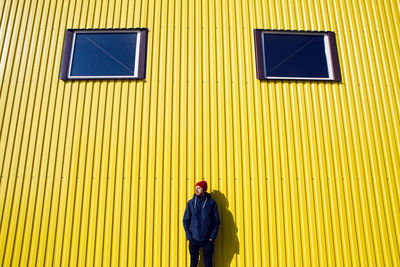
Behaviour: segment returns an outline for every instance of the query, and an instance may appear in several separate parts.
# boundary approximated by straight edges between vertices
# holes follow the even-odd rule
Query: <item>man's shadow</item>
[[[239,242],[237,234],[238,230],[237,226],[235,222],[232,214],[229,210],[229,203],[224,194],[217,190],[213,190],[210,194],[217,204],[220,218],[220,225],[217,237],[215,241],[214,257],[213,262],[213,266],[222,267],[227,266],[231,266],[232,261],[235,254],[239,254]],[[201,251],[200,256],[199,266],[204,266],[204,261],[202,252]]]

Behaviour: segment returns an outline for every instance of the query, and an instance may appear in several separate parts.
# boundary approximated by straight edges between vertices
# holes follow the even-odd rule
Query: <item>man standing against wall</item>
[[[190,267],[197,267],[198,263],[200,247],[203,248],[205,267],[212,267],[212,260],[214,249],[214,241],[217,236],[220,222],[219,217],[218,210],[216,202],[212,199],[210,194],[206,192],[207,188],[207,181],[199,181],[195,187],[195,193],[192,199],[188,201],[183,220],[183,224],[185,229],[187,240],[189,240],[189,248],[191,261]]]

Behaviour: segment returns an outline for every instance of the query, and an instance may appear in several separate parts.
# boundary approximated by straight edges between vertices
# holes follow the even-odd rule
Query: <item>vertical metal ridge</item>
[[[378,111],[376,124],[379,126],[378,131],[374,130],[374,134],[378,144],[376,149],[381,158],[385,158],[379,161],[380,165],[384,165],[379,168],[381,169],[380,174],[382,186],[384,196],[389,195],[389,204],[385,200],[385,209],[390,211],[386,211],[389,217],[386,218],[388,222],[389,226],[388,227],[390,232],[393,232],[392,227],[391,222],[395,221],[392,216],[397,218],[396,209],[393,208],[395,201],[393,201],[394,196],[390,189],[392,188],[387,188],[387,182],[390,178],[390,166],[387,165],[390,164],[390,159],[387,154],[384,150],[391,150],[384,144],[382,144],[384,141],[389,139],[387,135],[384,136],[386,132],[384,128],[386,119],[381,118],[386,115],[384,113],[382,116],[382,112],[380,108],[379,98],[377,95],[376,88],[373,89],[374,95],[370,98],[375,100],[375,107]],[[395,228],[393,233],[395,234],[390,236],[391,249],[393,261],[394,263],[396,259],[396,247],[398,247],[398,240],[399,230]],[[374,52],[374,56],[376,57],[378,52],[375,47]],[[376,47],[375,43],[376,42],[372,41],[372,46]],[[383,88],[384,86],[380,81],[380,87]],[[375,11],[374,19],[377,24]],[[381,74],[378,74],[381,81],[382,79]],[[385,64],[385,60],[383,58],[383,64]],[[382,63],[377,66],[381,67]],[[387,206],[391,206],[391,209]],[[395,238],[393,241],[393,236]],[[380,41],[379,44],[380,47]]]
[[[87,91],[90,90],[87,86],[89,82],[82,82],[80,83],[76,83],[77,97],[75,106],[76,110],[75,115],[75,119],[80,126],[74,131],[74,135],[79,135],[79,142],[74,146],[77,151],[71,153],[77,153],[75,162],[74,163],[74,170],[71,176],[74,185],[72,191],[72,195],[69,199],[72,204],[72,214],[68,216],[70,219],[70,228],[71,228],[67,234],[67,239],[69,239],[69,244],[67,244],[68,254],[68,264],[77,264],[79,255],[80,243],[79,237],[80,235],[80,228],[78,223],[81,218],[79,214],[82,210],[80,203],[80,199],[82,194],[81,189],[84,185],[86,164],[83,167],[83,174],[81,160],[86,158],[86,148],[83,152],[81,148],[85,141],[84,133],[85,134],[84,126],[85,114],[85,108],[83,103],[86,99]],[[75,12],[81,12],[84,7],[83,3],[79,6],[75,6]],[[75,25],[83,25],[79,15]],[[84,91],[82,96],[82,90]],[[79,116],[77,120],[77,116]]]
[[[354,186],[353,181],[357,178],[361,176],[362,174],[359,168],[361,167],[358,167],[358,169],[355,174],[351,173],[350,174],[351,176],[347,179],[351,179],[352,185],[351,189],[353,194],[353,198],[356,197],[356,192],[354,192]],[[356,153],[360,154],[359,149],[358,151],[359,148],[357,147],[359,139],[358,140],[357,133],[354,133],[354,127],[351,127],[352,133],[352,135],[356,135],[356,137],[353,137],[356,143]],[[355,232],[357,245],[358,247],[359,234],[358,236],[357,230],[351,232],[351,233]],[[358,212],[357,206],[356,205],[353,205],[353,207],[354,211],[352,212]],[[355,86],[355,81],[357,80],[351,79],[353,86]],[[352,112],[350,113],[351,119],[353,122],[353,117]],[[354,251],[356,254],[357,257],[358,255],[358,250],[354,250]],[[362,162],[364,160],[363,157],[364,155],[362,153],[361,158]],[[356,121],[358,127],[358,117],[356,117],[357,123]],[[369,204],[370,212],[371,210],[372,209],[370,205]],[[359,166],[359,164],[360,163],[356,162],[357,166]],[[370,189],[368,187],[368,193]],[[351,104],[349,104],[350,106],[348,107],[351,107]],[[355,200],[354,203],[357,203]],[[374,215],[373,218],[376,218]],[[354,208],[354,206],[355,206],[357,207]],[[352,219],[355,220],[356,218]],[[358,158],[354,159],[357,160],[357,159]]]
[[[233,183],[234,188],[230,190],[234,192],[234,199],[240,199],[235,204],[234,217],[236,221],[241,222],[238,226],[238,234],[241,240],[245,239],[244,231],[243,205],[243,194],[239,187],[243,188],[240,183],[243,176],[243,164],[240,151],[241,147],[242,133],[242,129],[240,123],[240,114],[241,108],[237,93],[238,83],[237,78],[240,74],[239,71],[238,62],[240,58],[234,56],[239,54],[238,53],[237,43],[240,42],[235,38],[236,22],[236,9],[234,6],[234,2],[227,1],[226,14],[228,16],[227,23],[230,28],[226,30],[229,32],[227,43],[229,44],[230,49],[229,67],[227,69],[231,75],[227,74],[227,83],[229,84],[227,88],[230,92],[229,100],[231,114],[229,118],[232,129],[231,128],[232,139],[233,165],[234,163],[232,174],[234,178]],[[246,265],[246,243],[242,244],[243,242],[239,244],[240,250],[245,252],[237,258],[238,265]]]
[[[245,85],[248,97],[247,98],[246,104],[249,116],[248,117],[248,142],[251,144],[249,153],[249,157],[253,164],[250,165],[250,171],[251,175],[250,180],[250,195],[251,200],[250,204],[251,208],[253,235],[252,233],[253,241],[253,247],[252,256],[254,259],[254,264],[259,266],[263,265],[262,250],[261,233],[261,227],[259,223],[260,219],[259,215],[260,211],[260,206],[259,189],[256,182],[263,181],[265,176],[260,169],[259,158],[261,157],[259,149],[260,147],[260,138],[256,137],[259,130],[255,117],[257,113],[256,104],[252,105],[251,103],[256,103],[254,96],[254,92],[250,92],[250,88],[254,88],[256,92],[259,89],[255,86],[255,82],[251,78],[252,71],[255,67],[252,60],[253,56],[252,47],[252,36],[251,27],[255,26],[254,19],[253,21],[249,18],[254,16],[254,4],[250,2],[242,3],[242,10],[249,10],[249,13],[243,12],[244,20],[247,26],[244,30],[244,46],[243,55],[246,55],[245,65],[247,69],[245,77]]]
[[[353,179],[350,181],[354,181],[352,180],[361,176],[363,176],[362,173],[356,173],[356,177],[352,178],[354,177],[350,177],[350,179]],[[358,239],[359,241],[359,235],[356,235],[357,241],[357,246],[359,242]],[[358,117],[356,117],[357,121],[357,126],[360,124],[358,124],[359,122]],[[363,159],[364,154],[362,154],[362,157],[361,155],[363,162],[364,164],[364,157]],[[356,205],[356,213],[358,210],[357,208],[358,208]],[[353,186],[353,192],[354,190],[354,184]],[[358,252],[357,250],[354,252]],[[369,187],[368,190],[370,190]],[[353,193],[356,194],[356,193],[357,192]],[[357,203],[356,201],[355,203]],[[354,83],[354,80],[353,81]],[[359,127],[358,128],[359,130]]]
[[[235,12],[230,16],[237,19],[231,19],[232,32],[231,39],[234,54],[238,55],[236,63],[232,65],[237,67],[232,68],[233,72],[232,83],[234,107],[234,124],[237,131],[234,138],[236,145],[237,169],[236,173],[237,181],[235,186],[237,191],[237,199],[241,200],[238,204],[236,219],[239,225],[239,233],[245,241],[243,247],[244,255],[239,257],[240,265],[244,265],[249,266],[253,265],[251,253],[253,251],[251,247],[252,243],[250,234],[245,234],[244,225],[249,225],[249,229],[251,229],[251,223],[248,223],[251,219],[248,213],[249,208],[247,205],[246,197],[248,189],[246,181],[250,180],[250,174],[248,170],[246,162],[248,154],[246,150],[247,149],[246,138],[246,126],[244,121],[246,116],[243,97],[245,96],[245,87],[243,83],[243,76],[245,76],[245,68],[243,68],[243,61],[242,57],[243,53],[242,46],[243,46],[240,25],[243,20],[238,1],[233,1],[231,8]],[[240,89],[243,93],[239,93]]]
[[[24,185],[27,181],[31,186],[31,177],[26,175],[27,173],[26,168],[27,170],[27,161],[24,162],[24,163],[22,179],[24,180]],[[15,246],[18,241],[19,244],[17,245],[21,246],[21,244],[20,244],[24,238],[20,239],[16,237],[15,236],[14,241],[12,247],[11,261],[15,260],[13,258],[15,250]],[[24,222],[22,226],[23,228],[21,232],[21,228],[16,234],[22,232],[23,237],[25,235],[26,217],[26,211],[25,213],[25,217]],[[30,138],[32,131],[32,125],[33,124],[29,125],[28,140],[30,140]],[[21,206],[20,206],[18,208],[17,222],[15,223],[18,224],[20,212],[21,212]],[[29,185],[28,193],[23,194],[25,198],[29,197],[31,188]],[[33,99],[36,99],[36,95],[37,91],[36,89],[34,95]],[[33,42],[29,42],[28,47],[28,48],[31,47],[32,43]],[[26,77],[24,77],[23,85],[24,84],[25,84]],[[27,110],[25,114],[24,123],[26,119]],[[16,231],[17,231],[18,227],[17,225],[16,227]],[[3,242],[7,243],[7,239]],[[30,80],[28,77],[28,84]],[[30,89],[30,85],[28,85],[29,90]],[[18,165],[16,166],[19,166],[19,161],[18,159]],[[21,200],[19,206],[20,205],[21,205],[22,200]],[[25,122],[24,124],[24,130],[25,128]],[[28,146],[26,150],[29,150]],[[18,240],[22,240],[19,243]],[[17,256],[18,259],[21,256]],[[26,207],[24,210],[27,211]],[[22,195],[21,193],[21,198],[22,199]],[[28,158],[26,155],[26,159]],[[29,101],[32,101],[32,97],[31,100]],[[30,14],[29,17],[31,17]]]
[[[392,102],[393,98],[390,93],[393,81],[394,80],[395,84],[399,84],[398,81],[398,77],[394,77],[393,72],[389,72],[391,79],[385,79],[386,83],[386,86],[382,86],[380,92],[382,98],[384,102],[384,106],[388,106],[386,102],[390,101],[390,113],[384,108],[385,123],[387,138],[383,138],[383,140],[387,140],[389,143],[390,154],[392,165],[388,167],[392,169],[392,174],[388,177],[390,177],[391,181],[395,180],[395,189],[396,187],[395,194],[397,191],[397,201],[393,202],[398,204],[400,200],[399,197],[400,188],[397,179],[392,179],[399,176],[399,171],[396,165],[399,166],[399,159],[395,156],[398,152],[400,147],[398,137],[395,132],[392,133],[393,128],[390,123],[396,121],[394,111],[398,105],[393,106]],[[380,45],[379,49],[380,54],[386,54],[383,60],[383,69],[391,69],[391,66],[395,65],[393,62],[393,58],[387,55],[387,50],[383,47],[382,43],[388,40],[379,40]],[[382,17],[389,18],[388,14],[382,14],[382,10],[380,7],[379,12],[380,20],[381,24],[385,24],[384,22],[382,23]],[[388,89],[387,92],[389,92],[389,97],[383,93],[387,90],[383,90],[382,87],[386,87]],[[393,38],[394,37],[390,36],[390,45],[393,46]],[[399,228],[397,231],[397,239],[399,243]],[[386,35],[391,33],[385,32]],[[397,98],[394,98],[395,103]],[[393,52],[393,47],[390,47],[392,50]],[[386,9],[384,13],[387,13]],[[394,59],[398,59],[396,56]],[[399,225],[395,226],[398,228]],[[383,28],[386,29],[387,27]],[[395,143],[395,145],[392,144]]]
[[[258,208],[259,212],[258,221],[266,220],[267,221],[259,224],[260,237],[258,241],[259,243],[259,250],[254,253],[260,253],[260,265],[265,266],[269,263],[270,259],[269,239],[269,235],[267,227],[269,219],[268,212],[268,208],[263,204],[267,202],[266,195],[267,167],[265,163],[268,156],[266,152],[266,147],[264,137],[266,136],[265,123],[265,110],[266,108],[263,103],[262,85],[256,80],[253,85],[255,89],[255,92],[253,96],[257,103],[254,107],[256,129],[257,157],[257,163],[258,167],[257,174],[259,184],[258,187],[258,200],[259,198]],[[255,2],[252,11],[249,15],[252,19],[249,18],[250,21],[249,26],[258,28],[259,23],[256,23],[263,17],[261,12],[260,1]],[[248,73],[248,78],[251,83],[252,75]],[[251,61],[250,64],[254,70],[254,63]],[[251,53],[253,56],[254,52]],[[255,224],[257,224],[256,220]]]
[[[383,145],[378,141],[383,140],[382,135],[382,125],[380,122],[383,120],[379,117],[381,116],[380,114],[379,105],[375,105],[375,109],[378,109],[378,120],[376,123],[374,118],[373,122],[374,124],[378,124],[378,134],[376,130],[374,132],[374,136],[377,141],[376,142],[380,148],[383,148]],[[382,155],[380,149],[376,147],[377,153],[380,158],[385,157],[384,161],[383,159],[378,162],[384,164],[379,164],[379,176],[382,177],[388,177],[389,174],[387,173],[388,169],[386,168],[388,168],[387,164],[385,164],[387,161],[386,154]],[[384,182],[381,178],[382,187],[383,195],[387,195],[387,193],[385,189],[385,180]],[[374,92],[374,96],[371,96],[370,99],[373,99],[379,101],[377,97],[376,92]],[[391,244],[393,243],[392,236],[390,238],[390,243],[392,250],[392,252],[393,253],[393,247],[397,245],[395,245]],[[384,201],[385,208],[386,214],[388,213],[387,209],[388,209],[387,205],[388,205],[386,201]],[[388,227],[392,227],[390,225],[391,220],[386,217],[387,221],[388,221],[389,225]],[[369,101],[370,105],[373,105],[372,100]],[[389,198],[392,199],[390,192],[389,193]],[[373,40],[372,41],[372,45],[375,47]],[[376,51],[374,51],[374,55],[376,55]],[[392,255],[392,257],[395,256],[392,253]],[[382,88],[382,83],[381,86]],[[389,215],[390,217],[390,212]]]
[[[4,156],[1,165],[0,173],[1,177],[0,184],[0,193],[1,203],[0,210],[1,214],[0,221],[0,229],[3,229],[4,212],[7,207],[7,203],[13,200],[13,189],[11,190],[12,194],[11,199],[6,196],[10,194],[8,187],[9,188],[11,173],[11,164],[6,164],[7,158],[11,161],[14,153],[14,147],[15,135],[11,138],[13,139],[13,143],[9,149],[10,153],[5,153],[9,145],[10,133],[13,127],[12,126],[18,118],[19,112],[19,107],[17,113],[17,119],[12,120],[14,107],[16,104],[16,97],[18,89],[15,84],[15,76],[13,77],[10,73],[12,70],[12,68],[8,68],[8,74],[13,78],[7,80],[6,86],[10,86],[9,90],[7,90],[5,99],[8,100],[10,91],[11,91],[12,99],[3,104],[5,109],[3,112],[0,131],[0,135],[2,138],[0,141],[0,151],[4,145],[4,152],[0,153]],[[15,28],[19,29],[19,23],[17,22],[17,26],[14,26],[11,31],[11,36],[19,34],[19,30],[15,30]],[[8,126],[6,132],[6,138],[3,137],[3,130],[5,124]],[[7,56],[4,58],[8,59],[9,52],[15,50],[15,48],[12,48],[6,51]],[[5,252],[0,246],[0,254],[3,259]],[[13,47],[17,46],[16,45],[14,40],[9,40],[10,45],[14,43]],[[15,86],[12,90],[10,84],[10,83]],[[7,108],[9,103],[11,103],[11,107]],[[13,24],[7,26],[11,27],[15,22],[11,23]],[[12,62],[14,59],[14,55],[12,55]],[[2,89],[3,87],[4,81],[2,81]],[[5,171],[4,168],[8,168],[9,169]],[[20,5],[18,2],[18,6]],[[2,246],[4,244],[0,244]],[[0,233],[3,234],[4,232]],[[7,231],[8,234],[8,228]]]
[[[52,175],[49,174],[50,169],[50,155],[52,155],[51,146],[53,138],[53,134],[56,116],[55,112],[56,108],[55,102],[57,101],[59,92],[57,91],[54,97],[54,105],[53,114],[49,114],[52,116],[51,122],[49,143],[48,152],[49,157],[48,157],[46,169],[46,183],[48,180],[51,184],[51,189],[46,190],[51,190],[50,197],[50,202],[47,208],[45,215],[43,215],[43,209],[42,212],[41,219],[43,222],[43,216],[45,216],[44,223],[48,226],[43,230],[39,230],[46,233],[44,241],[39,237],[38,243],[39,247],[38,253],[36,257],[36,262],[39,260],[44,260],[38,264],[44,264],[46,259],[47,242],[49,230],[50,222],[49,218],[47,216],[51,215],[53,201],[52,201],[54,189],[54,182],[59,179],[54,175],[55,171],[55,167]],[[57,40],[54,36],[58,35],[59,31],[55,31],[49,36],[51,37],[48,46],[50,46],[50,56],[47,60],[46,67],[48,69],[53,69],[49,72],[53,72],[53,76],[56,72],[55,68],[50,67],[54,64],[54,58],[52,58],[56,53],[55,48],[53,44]],[[53,20],[53,24],[57,17],[55,13],[59,6],[57,5],[52,8],[50,12],[54,15]],[[58,85],[58,80],[53,79],[48,83],[50,88],[54,84]],[[50,106],[52,106],[49,97],[48,108],[46,113],[50,113],[49,110]],[[39,258],[39,253],[42,249],[41,256]]]
[[[40,151],[40,157],[38,162],[39,170],[39,171],[38,175],[34,175],[37,177],[37,181],[41,181],[44,179],[45,186],[47,183],[47,181],[49,177],[46,175],[42,175],[40,174],[40,170],[42,170],[42,165],[45,169],[47,173],[47,165],[42,164],[44,149],[44,145]],[[43,56],[41,56],[40,51],[39,49],[39,65],[43,65],[45,69],[48,63],[48,60],[46,59],[43,60]],[[42,116],[45,116],[45,125],[47,125],[47,120],[49,111],[49,107],[50,95],[47,101],[47,106],[45,106],[45,114]],[[42,226],[42,212],[43,210],[40,211],[39,220],[39,224],[35,227],[39,227],[39,230]],[[44,111],[42,110],[43,104],[43,94],[40,99],[41,99],[39,112],[41,113]],[[34,215],[36,212],[37,201],[39,201],[35,195],[34,210]],[[44,82],[42,78],[40,82],[40,73],[37,78],[39,78],[39,80],[38,84],[42,84],[45,85],[45,80]],[[30,255],[32,240],[32,232],[31,235],[29,249],[29,253]],[[36,135],[35,144],[35,150],[36,152],[37,142],[38,140]],[[32,222],[32,227],[31,229],[33,230],[35,226],[35,222]],[[36,43],[36,46],[39,42],[39,38]],[[43,23],[43,20],[40,20],[40,23]],[[37,248],[39,245],[39,243],[37,243]],[[47,18],[45,22],[47,22],[48,18]],[[37,133],[36,134],[41,130],[39,129]],[[36,258],[36,254],[34,257]],[[38,50],[38,48],[35,49]],[[43,201],[42,204],[43,206]]]
[[[54,252],[54,242],[52,242],[53,247],[48,247],[49,239],[53,238],[55,241],[56,226],[54,230],[54,234],[50,234],[49,238],[49,232],[52,232],[51,228],[54,228],[54,224],[52,218],[54,208],[50,208],[54,205],[58,205],[56,207],[56,218],[58,218],[59,210],[60,191],[58,191],[59,194],[54,196],[54,183],[60,184],[61,187],[63,177],[56,172],[57,170],[58,151],[60,138],[60,128],[56,130],[56,148],[54,153],[56,154],[54,162],[54,169],[52,174],[53,182],[50,199],[51,199],[47,231],[44,251],[45,255],[43,261],[46,265],[46,261],[50,261],[54,263],[54,254],[52,255],[51,259],[48,259],[48,254]],[[63,30],[59,29],[54,32],[54,36],[52,33],[53,42],[54,52],[53,65],[62,55],[55,49],[59,46],[54,45],[54,43],[61,45],[61,41],[59,37],[61,36]],[[65,91],[61,92],[63,93],[57,91],[55,101],[58,102],[60,93],[62,95],[61,100],[61,105],[60,112],[55,112],[52,123],[54,124],[54,120],[56,120],[56,115],[59,115],[58,126],[61,127],[61,118],[62,110],[64,106],[64,101]],[[60,16],[61,10],[65,3],[62,3],[62,5],[58,5],[56,9],[55,14],[54,20],[58,19],[58,23],[61,23],[62,16]],[[52,83],[54,82],[58,86],[60,85],[58,81],[52,79]],[[50,149],[51,145],[50,143],[49,150],[49,160],[52,153]],[[55,199],[57,199],[56,203],[53,203],[53,195]],[[54,75],[57,71],[57,69],[53,68]],[[55,105],[55,111],[59,105]],[[57,120],[56,122],[56,128],[57,126]],[[53,133],[53,127],[52,130]]]
[[[16,220],[18,220],[20,203],[17,202],[18,206],[18,210],[13,212],[13,209],[15,209],[14,204],[17,197],[19,195],[17,189],[18,183],[22,183],[21,180],[25,180],[23,176],[20,178],[19,172],[19,168],[21,152],[21,145],[15,147],[17,143],[18,128],[17,128],[14,135],[12,147],[11,158],[13,158],[14,154],[14,150],[18,150],[17,155],[17,163],[15,169],[15,174],[9,169],[7,177],[8,177],[7,182],[6,188],[10,187],[9,186],[9,177],[13,177],[15,181],[15,184],[11,190],[7,189],[13,192],[12,193],[11,198],[9,198],[5,195],[6,199],[4,199],[4,202],[11,199],[10,213],[8,217],[6,222],[6,226],[3,225],[4,219],[4,213],[7,206],[5,203],[2,210],[1,223],[1,229],[8,228],[0,234],[0,238],[4,240],[4,233],[5,235],[5,241],[1,244],[0,248],[1,252],[2,264],[3,266],[5,260],[11,262],[14,251],[15,240],[8,240],[10,232],[10,227],[12,227],[16,224],[11,221],[16,217],[13,214],[17,213],[17,217]],[[21,111],[21,105],[18,107],[17,118],[16,118],[19,122],[21,119],[25,122],[26,116],[26,112]],[[26,25],[21,25],[18,31],[18,36],[24,31],[20,29]],[[23,14],[27,14],[26,13],[27,8],[23,4]],[[2,164],[1,178],[3,178],[3,174],[4,160]],[[21,102],[23,101],[24,97],[23,93],[21,91]],[[22,60],[18,60],[18,65],[20,66]],[[24,114],[22,119],[20,116],[21,112]],[[8,242],[12,243],[7,246],[7,245]],[[4,250],[2,247],[4,243]],[[21,144],[22,142],[22,136],[21,138]],[[8,137],[6,142],[8,143]],[[21,131],[23,132],[25,128]],[[7,137],[9,133],[8,130]],[[26,15],[22,16],[25,17]]]
[[[371,151],[376,149],[374,134],[373,132],[371,133],[370,127],[366,120],[368,120],[371,116],[365,106],[367,104],[368,100],[365,95],[361,92],[361,98],[362,108],[364,116],[364,120],[366,129],[366,134],[365,138],[367,138],[368,146],[367,146],[369,154],[368,160],[370,166],[368,166],[367,173],[370,172],[371,177],[374,181],[372,187],[373,185],[374,194],[376,195],[376,199],[375,203],[377,206],[377,210],[379,214],[379,220],[380,234],[383,241],[383,247],[384,257],[385,263],[390,265],[389,257],[387,252],[390,250],[390,244],[387,239],[386,232],[382,229],[386,228],[387,221],[383,219],[383,216],[387,214],[385,209],[382,214],[381,192],[380,191],[380,184],[377,184],[376,180],[379,175],[379,166],[375,166],[376,161],[375,154]],[[357,16],[356,26],[362,24],[359,20],[360,16]],[[365,77],[364,71],[361,75],[362,79]],[[365,46],[367,46],[369,42],[368,38]],[[360,44],[364,49],[363,43]],[[363,60],[362,56],[361,54],[360,59]],[[370,87],[371,85],[371,81],[369,81]],[[357,7],[352,7],[355,9]],[[362,84],[362,88],[364,87]]]
[[[11,37],[14,31],[15,23],[11,17],[12,22],[10,22],[10,16],[15,18],[16,8],[20,3],[17,3],[10,1],[6,3],[10,3],[8,11],[5,7],[2,14],[0,30],[0,44],[2,57],[5,53],[7,55],[0,59],[0,67],[1,65],[0,74],[0,80],[2,83],[2,87],[0,93],[0,95],[3,95],[3,83],[8,82],[10,81],[4,78],[6,77],[5,72],[11,68],[6,69],[5,67],[9,58],[9,54],[12,49],[7,49],[10,45],[11,41]],[[8,109],[4,108],[1,113],[5,113]],[[1,123],[2,127],[4,122],[4,114]],[[6,90],[7,96],[8,96],[10,90]],[[15,9],[14,14],[12,11],[13,7]],[[2,129],[1,127],[0,133],[2,133]],[[14,3],[14,5],[10,4]],[[5,23],[4,21],[5,18]]]

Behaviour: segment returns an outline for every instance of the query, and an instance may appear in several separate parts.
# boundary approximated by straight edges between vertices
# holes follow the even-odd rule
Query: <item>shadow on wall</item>
[[[231,266],[232,261],[235,254],[239,254],[239,242],[237,234],[238,230],[237,226],[235,222],[232,214],[229,209],[229,203],[224,194],[217,190],[213,190],[210,194],[217,204],[220,218],[220,226],[219,230],[218,235],[215,241],[215,247],[214,254],[213,265],[219,267]],[[203,254],[201,250],[199,265],[200,267],[204,266]]]

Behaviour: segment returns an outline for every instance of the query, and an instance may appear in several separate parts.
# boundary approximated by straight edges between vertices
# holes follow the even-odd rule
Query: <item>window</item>
[[[60,78],[64,80],[85,79],[145,79],[147,39],[147,29],[123,29],[91,30],[67,29],[65,34],[64,47],[60,71]]]
[[[255,52],[256,58],[257,78],[261,80],[312,80],[335,81],[340,81],[341,78],[335,36],[333,32],[318,32],[267,30],[254,30],[255,42]]]

